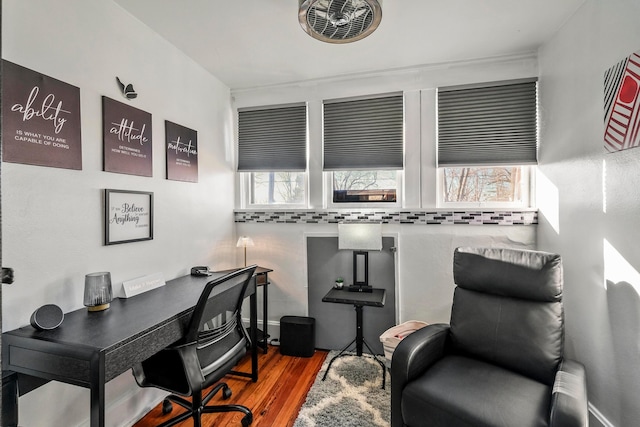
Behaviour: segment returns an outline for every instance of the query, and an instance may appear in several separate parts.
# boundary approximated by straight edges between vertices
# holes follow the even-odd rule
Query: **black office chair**
[[[241,320],[241,309],[246,290],[254,274],[256,266],[252,265],[213,280],[206,284],[192,315],[184,338],[139,364],[132,369],[137,383],[142,387],[155,387],[174,393],[166,398],[163,404],[163,413],[171,412],[171,400],[188,410],[163,423],[158,427],[168,427],[192,417],[195,427],[201,427],[201,413],[214,413],[236,411],[243,412],[242,425],[246,427],[252,423],[253,416],[250,410],[244,406],[230,404],[213,406],[207,405],[217,392],[222,390],[223,399],[228,399],[232,393],[226,383],[219,383],[203,397],[202,392],[228,374],[245,354],[251,343]],[[192,403],[178,395],[192,398]]]
[[[586,379],[583,364],[564,358],[564,320],[562,300],[563,281],[560,255],[541,252],[490,248],[456,248],[454,255],[454,278],[456,285],[450,323],[429,325],[413,333],[400,342],[393,353],[391,367],[391,423],[393,427],[419,426],[442,427],[508,427],[585,427],[588,423]]]

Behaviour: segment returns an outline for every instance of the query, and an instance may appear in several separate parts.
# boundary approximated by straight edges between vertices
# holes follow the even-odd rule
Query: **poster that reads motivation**
[[[103,96],[103,119],[104,171],[150,177],[152,176],[152,118],[151,114],[141,110]]]
[[[3,161],[8,162],[80,170],[82,169],[81,128],[80,115],[80,91],[77,87],[8,61],[3,60],[2,85],[2,137]]]
[[[198,182],[198,160],[197,131],[188,128],[165,120],[167,175],[167,179],[172,180],[190,182]]]

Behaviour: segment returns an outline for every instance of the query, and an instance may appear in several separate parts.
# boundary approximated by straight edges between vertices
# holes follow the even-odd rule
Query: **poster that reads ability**
[[[198,182],[198,160],[197,131],[188,128],[165,120],[167,176],[167,180],[172,180],[190,182]]]
[[[81,124],[80,113],[80,91],[77,87],[8,61],[3,60],[2,87],[2,119],[3,161],[8,162],[80,170],[82,169]]]
[[[104,171],[150,177],[152,176],[152,118],[151,114],[141,110],[103,96],[103,127],[104,159]]]

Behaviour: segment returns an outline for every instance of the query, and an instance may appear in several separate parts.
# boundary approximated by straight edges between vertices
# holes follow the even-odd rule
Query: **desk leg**
[[[359,305],[355,305],[356,315],[356,352],[357,356],[362,356],[363,352],[363,343],[364,339],[363,334],[363,306]]]
[[[0,425],[8,427],[18,427],[18,381],[16,372],[11,374],[7,375],[2,378],[2,412],[0,420]]]
[[[90,391],[90,427],[105,427],[105,377],[104,354],[93,356],[91,364],[92,368]]]
[[[265,284],[262,286],[263,290],[263,348],[264,354],[267,354],[268,348],[268,326],[267,322],[268,316],[267,309],[268,311],[268,288],[269,286],[268,273],[265,273]]]
[[[257,285],[256,290],[250,297],[250,325],[252,346],[251,351],[252,366],[251,373],[251,377],[253,382],[258,382],[258,351],[257,328]]]

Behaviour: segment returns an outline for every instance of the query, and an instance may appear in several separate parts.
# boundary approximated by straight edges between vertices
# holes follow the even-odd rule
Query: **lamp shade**
[[[338,243],[339,249],[354,250],[358,251],[361,250],[382,250],[382,225],[379,223],[338,223]]]
[[[239,247],[243,247],[254,246],[254,243],[251,237],[245,236],[241,236],[238,240],[236,246]]]

